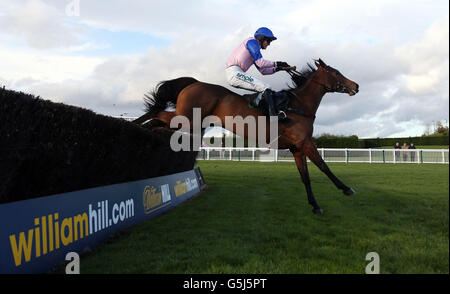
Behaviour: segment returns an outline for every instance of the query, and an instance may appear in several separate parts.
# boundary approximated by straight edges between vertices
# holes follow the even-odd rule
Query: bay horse
[[[320,155],[312,138],[315,115],[324,95],[330,92],[346,93],[353,97],[359,90],[359,85],[343,76],[339,71],[325,64],[322,59],[314,60],[315,68],[309,64],[307,68],[301,71],[288,71],[294,84],[287,92],[291,95],[290,108],[287,113],[290,119],[285,122],[278,122],[278,149],[289,149],[295,159],[296,165],[306,189],[308,202],[313,208],[313,213],[321,215],[323,211],[319,206],[312,192],[306,157],[310,159],[320,170],[328,176],[338,189],[342,190],[345,195],[353,195],[355,191],[340,181],[331,171]],[[169,127],[171,119],[178,115],[182,115],[192,120],[193,108],[200,108],[202,119],[209,115],[214,115],[220,118],[223,126],[225,116],[252,116],[256,117],[264,115],[261,110],[250,108],[247,101],[241,96],[221,86],[202,82],[190,77],[184,77],[159,83],[155,91],[145,96],[146,113],[133,122],[149,127]],[[168,105],[176,106],[174,112],[165,111]],[[237,134],[247,138],[247,134]],[[229,131],[236,132],[235,128]]]

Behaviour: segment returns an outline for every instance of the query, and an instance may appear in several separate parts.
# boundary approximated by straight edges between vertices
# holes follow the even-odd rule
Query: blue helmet
[[[266,27],[261,27],[255,32],[254,36],[257,40],[258,39],[263,37],[268,39],[275,40],[277,39],[273,34],[271,30]]]

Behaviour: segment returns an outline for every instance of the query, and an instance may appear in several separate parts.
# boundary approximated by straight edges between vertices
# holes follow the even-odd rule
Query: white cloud
[[[449,60],[449,17],[444,20],[440,20],[433,23],[420,40],[414,42],[410,42],[399,48],[396,52],[399,59],[410,67],[404,76],[407,90],[414,94],[420,95],[433,94],[442,95],[448,98]]]
[[[62,47],[76,44],[80,37],[81,32],[79,28],[75,28],[66,21],[63,12],[47,4],[43,1],[37,0],[30,0],[22,4],[24,5],[10,6],[8,9],[9,13],[4,15],[0,18],[0,32],[17,36],[23,36],[28,44],[32,47],[40,49],[46,49],[56,47]]]
[[[11,86],[14,86],[14,81],[18,81],[25,78],[29,78],[42,83],[63,83],[68,80],[79,80],[86,79],[103,60],[99,58],[87,57],[48,55],[38,51],[31,50],[23,51],[16,50],[12,51],[0,47],[0,75],[3,79],[12,83]]]

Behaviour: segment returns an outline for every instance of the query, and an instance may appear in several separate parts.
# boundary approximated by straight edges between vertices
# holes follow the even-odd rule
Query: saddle
[[[290,108],[291,97],[291,93],[287,91],[280,91],[275,93],[274,100],[275,106],[277,110],[281,110],[285,112],[289,111],[297,113],[303,115],[306,113],[302,110]],[[263,98],[259,97],[260,101],[258,101],[258,97],[261,93],[253,93],[251,94],[245,94],[241,96],[247,101],[250,108],[261,110],[266,116],[269,113],[267,104]]]

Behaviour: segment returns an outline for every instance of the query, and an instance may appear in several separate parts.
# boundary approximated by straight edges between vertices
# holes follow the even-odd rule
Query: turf
[[[411,165],[339,163],[329,165],[332,171],[344,182],[358,192],[353,196],[345,196],[314,166],[309,164],[312,187],[318,202],[324,211],[322,216],[313,215],[311,206],[307,203],[305,190],[294,163],[229,162],[225,161],[199,161],[199,165],[209,188],[197,197],[154,219],[147,221],[127,230],[119,237],[103,245],[81,258],[81,273],[364,273],[368,263],[365,259],[367,252],[377,252],[380,256],[380,273],[449,273],[449,165]]]

